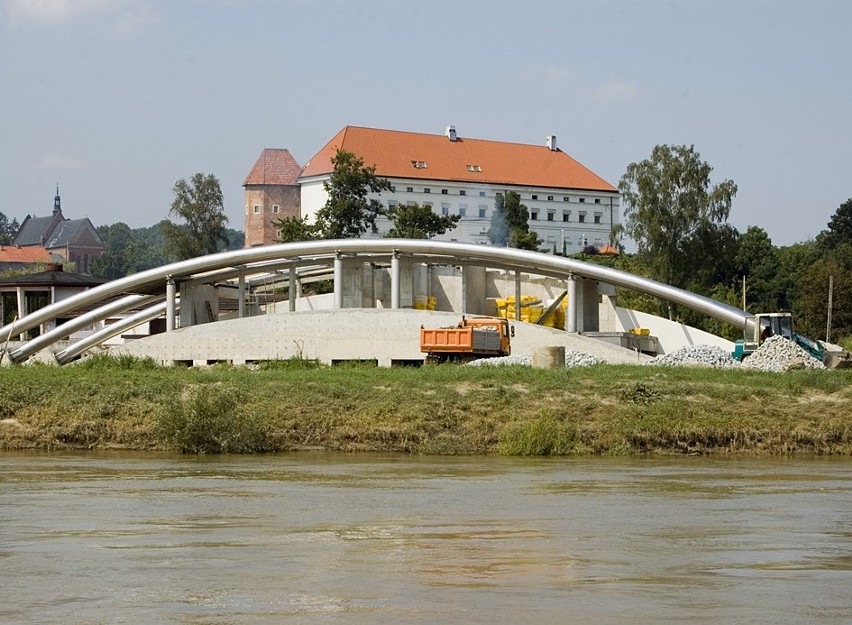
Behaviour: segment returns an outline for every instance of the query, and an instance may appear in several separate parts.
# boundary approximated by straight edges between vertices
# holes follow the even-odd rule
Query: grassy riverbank
[[[221,367],[202,369],[159,368],[140,360],[96,358],[85,364],[63,367],[31,366],[0,369],[0,449],[177,449],[188,452],[239,452],[320,449],[351,451],[391,451],[430,454],[492,454],[531,455],[665,453],[852,454],[852,371],[798,371],[781,374],[712,369],[609,366],[546,371],[520,367],[437,366],[420,368],[382,369],[371,367],[312,367],[296,362],[273,363],[265,370]]]

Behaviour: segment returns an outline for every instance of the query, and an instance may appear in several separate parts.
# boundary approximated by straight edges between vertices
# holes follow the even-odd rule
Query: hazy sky
[[[692,144],[714,168],[714,182],[732,178],[739,186],[729,221],[743,232],[750,224],[764,227],[778,246],[805,240],[822,230],[839,205],[852,195],[852,0],[565,0],[534,2],[491,0],[347,0],[0,0],[0,210],[10,218],[50,215],[56,183],[60,185],[64,213],[68,218],[89,217],[97,226],[122,221],[133,227],[149,226],[168,216],[174,182],[198,172],[214,173],[221,182],[231,227],[243,229],[243,181],[263,147],[287,148],[302,165],[346,124],[440,134],[452,123],[463,137],[536,144],[555,133],[559,147],[616,186],[629,163],[647,158],[655,144]]]

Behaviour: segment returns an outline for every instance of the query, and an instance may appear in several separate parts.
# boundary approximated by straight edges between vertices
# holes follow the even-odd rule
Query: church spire
[[[55,214],[61,212],[61,208],[60,203],[61,205],[59,190],[59,186],[57,182],[56,193],[54,200],[54,206],[53,213]]]

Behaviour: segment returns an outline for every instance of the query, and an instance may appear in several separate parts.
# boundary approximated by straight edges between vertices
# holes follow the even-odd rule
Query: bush
[[[543,416],[531,421],[524,421],[508,425],[501,433],[499,441],[500,452],[505,455],[519,455],[523,456],[544,455],[567,455],[576,451],[577,433],[575,426],[550,416]]]
[[[158,433],[163,440],[183,453],[247,453],[265,451],[267,436],[265,423],[261,417],[249,414],[245,409],[245,396],[232,388],[206,385],[194,388],[184,397],[170,404],[158,418]]]
[[[89,370],[107,369],[128,370],[140,371],[145,370],[153,370],[161,367],[153,358],[145,357],[141,358],[127,354],[122,354],[117,356],[106,354],[95,354],[79,361],[76,366]]]

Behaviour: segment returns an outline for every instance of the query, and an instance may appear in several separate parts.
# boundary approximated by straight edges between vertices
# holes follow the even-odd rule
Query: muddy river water
[[[244,457],[189,457],[126,453],[66,454],[0,453],[0,623],[175,623],[182,624],[269,623],[852,623],[852,459],[525,459],[293,454]]]

